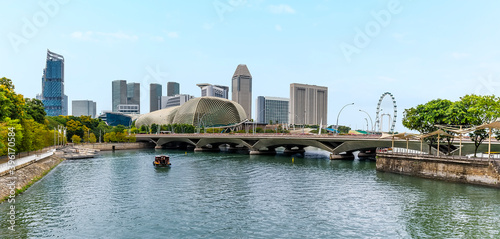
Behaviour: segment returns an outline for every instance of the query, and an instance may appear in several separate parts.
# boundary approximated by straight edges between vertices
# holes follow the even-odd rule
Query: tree
[[[71,119],[66,123],[67,131],[67,136],[70,140],[72,137],[75,134],[81,137],[83,136],[83,130],[81,122]]]
[[[71,137],[71,141],[75,144],[79,144],[81,142],[81,138],[77,135],[76,134]]]
[[[104,142],[106,142],[106,143],[110,142],[110,133],[105,133],[103,137]]]
[[[153,133],[157,133],[159,128],[157,124],[153,123],[151,126],[151,132]]]
[[[35,99],[25,98],[26,106],[27,115],[38,123],[43,124],[45,124],[45,118],[46,114],[44,106],[41,100]]]
[[[89,140],[90,143],[96,143],[97,140],[95,134],[94,133],[90,133]]]
[[[338,128],[338,133],[345,134],[350,133],[348,132],[352,129],[350,127],[346,126],[339,125]]]
[[[10,79],[5,78],[1,78],[0,81],[0,121],[5,121],[5,118],[9,117],[11,119],[19,119],[24,118],[26,113],[25,110],[25,102],[23,96],[14,92],[14,87]]]
[[[468,127],[472,126],[476,126],[495,121],[500,113],[500,107],[499,98],[492,96],[467,95],[460,98],[460,101],[455,102],[449,110],[450,112],[450,122]],[[481,129],[469,133],[471,140],[474,141],[475,147],[474,157],[476,157],[478,148],[484,140],[488,138],[488,133],[485,129]]]
[[[436,99],[430,101],[425,104],[421,104],[414,108],[406,109],[403,114],[403,125],[409,129],[418,131],[422,134],[425,134],[433,132],[439,129],[436,125],[448,125],[450,121],[449,108],[453,103],[449,100]],[[432,145],[437,143],[437,136],[425,138],[425,139],[429,144],[429,152]],[[448,153],[451,145],[451,139],[448,138]]]

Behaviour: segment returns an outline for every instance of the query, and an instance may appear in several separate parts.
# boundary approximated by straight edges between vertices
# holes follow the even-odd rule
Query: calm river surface
[[[320,151],[308,151],[304,157],[294,157],[281,155],[271,156],[257,156],[223,153],[198,153],[179,151],[138,150],[132,151],[102,152],[98,159],[66,161],[62,163],[23,194],[17,197],[18,220],[15,234],[8,230],[7,214],[10,204],[4,203],[0,205],[0,238],[464,238],[500,238],[500,190],[484,187],[436,181],[385,173],[376,172],[374,162],[358,161],[330,161],[327,154]],[[155,169],[152,164],[153,156],[160,153],[170,154],[173,167],[169,169]]]

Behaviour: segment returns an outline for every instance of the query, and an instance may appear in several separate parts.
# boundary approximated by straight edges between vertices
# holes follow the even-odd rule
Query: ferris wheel
[[[377,107],[376,114],[375,129],[377,129],[377,125],[380,132],[382,129],[381,121],[382,119],[380,115],[381,108],[381,104],[385,96],[387,96],[391,97],[393,103],[393,107],[392,124],[389,132],[392,133],[394,132],[395,124],[396,124],[397,112],[397,106],[396,101],[392,93],[388,92],[384,92],[386,93],[383,93],[378,102]],[[390,114],[382,114],[382,116],[387,115],[389,116],[389,121],[391,121],[391,117]]]

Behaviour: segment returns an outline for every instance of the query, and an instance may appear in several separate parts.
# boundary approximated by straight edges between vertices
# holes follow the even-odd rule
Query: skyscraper
[[[327,87],[312,85],[293,83],[290,86],[290,122],[293,124],[320,125],[322,121],[323,125],[327,125],[327,113],[328,91]]]
[[[64,56],[54,53],[47,49],[46,67],[43,71],[42,82],[42,93],[40,97],[36,97],[41,99],[44,105],[47,115],[49,116],[68,115],[68,97],[64,93]]]
[[[139,114],[140,112],[140,83],[128,83],[124,80],[116,80],[112,82],[112,112],[117,112]]]
[[[167,85],[167,96],[174,96],[180,94],[180,87],[179,83],[175,82],[168,82]]]
[[[150,86],[150,112],[152,112],[160,109],[161,107],[162,88],[162,86],[161,84],[151,83]]]
[[[97,117],[96,116],[96,102],[94,102],[90,100],[73,100],[72,103],[72,115],[75,116],[89,116],[93,118]]]
[[[259,96],[257,99],[256,106],[257,122],[263,124],[270,123],[271,120],[273,124],[277,122],[280,124],[289,124],[289,99],[277,97]]]
[[[116,80],[112,82],[112,112],[118,112],[118,105],[127,103],[127,84],[125,80]]]
[[[228,99],[229,89],[230,88],[226,86],[207,84],[208,83],[204,83],[200,84],[197,84],[197,86],[201,88],[201,96],[210,96]]]
[[[127,83],[127,104],[131,105],[138,105],[138,113],[140,113],[140,83]]]
[[[244,109],[247,115],[248,119],[251,119],[252,99],[252,77],[246,65],[245,64],[241,64],[237,66],[237,67],[233,75],[232,80],[232,100],[240,104]]]
[[[163,109],[182,105],[188,101],[194,98],[194,97],[187,94],[177,94],[179,95],[171,96],[162,96],[161,104],[161,108]]]

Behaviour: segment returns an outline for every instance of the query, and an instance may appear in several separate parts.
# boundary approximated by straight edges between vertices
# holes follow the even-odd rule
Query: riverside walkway
[[[43,159],[47,157],[52,156],[56,150],[57,149],[52,148],[45,152],[44,152],[37,154],[36,153],[32,155],[14,159],[14,163],[17,170],[19,166],[21,166],[26,165]],[[0,164],[0,176],[7,174],[10,168],[9,161]]]

